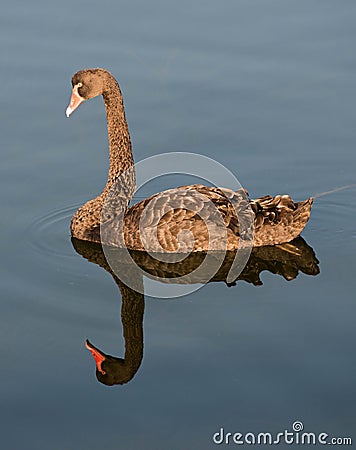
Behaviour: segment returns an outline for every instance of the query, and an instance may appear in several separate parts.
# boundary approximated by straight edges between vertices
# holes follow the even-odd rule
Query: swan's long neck
[[[105,188],[99,196],[83,205],[74,215],[71,222],[71,233],[73,237],[94,242],[103,242],[103,236],[107,240],[107,244],[113,240],[109,236],[121,236],[121,233],[117,233],[115,227],[112,226],[100,227],[101,222],[107,223],[110,217],[112,218],[117,214],[124,214],[135,191],[135,172],[129,131],[125,116],[123,101],[119,86],[116,81],[111,75],[107,74],[104,83],[103,97],[106,110],[108,131],[108,136],[110,156],[110,162],[108,178]]]
[[[108,132],[108,136],[110,156],[110,165],[106,190],[109,189],[118,177],[134,166],[130,136],[126,119],[122,97],[120,89],[116,81],[113,77],[110,77],[106,83],[106,87],[103,93],[103,97],[106,110]]]

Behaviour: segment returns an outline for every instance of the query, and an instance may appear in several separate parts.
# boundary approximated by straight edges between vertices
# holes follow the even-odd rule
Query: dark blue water
[[[2,355],[1,410],[1,440],[4,448],[23,449],[214,449],[212,435],[221,428],[233,432],[284,431],[296,420],[302,421],[306,430],[356,438],[355,362],[355,187],[317,198],[304,237],[320,261],[319,276],[300,275],[290,282],[267,271],[261,274],[262,288],[239,280],[235,288],[214,282],[188,296],[174,300],[146,298],[144,321],[144,357],[138,372],[129,383],[109,388],[97,382],[92,357],[83,344],[87,337],[106,353],[122,357],[124,352],[120,317],[121,295],[110,274],[76,253],[70,241],[69,221],[76,207],[99,193],[105,183],[108,164],[105,116],[101,98],[87,103],[69,120],[63,115],[70,96],[70,75],[85,67],[105,67],[118,77],[123,92],[136,161],[162,152],[189,151],[209,156],[229,168],[254,197],[266,194],[288,193],[297,200],[355,182],[356,156],[355,87],[356,4],[343,1],[263,1],[129,2],[21,2],[16,0],[3,6],[0,19],[2,156],[1,161],[1,350]]]

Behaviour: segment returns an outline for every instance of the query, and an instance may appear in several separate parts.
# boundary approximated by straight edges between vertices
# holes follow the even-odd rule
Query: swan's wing
[[[193,248],[189,245],[194,237],[194,250],[222,249],[221,240],[225,238],[230,242],[234,241],[234,247],[237,248],[240,231],[239,217],[245,214],[252,214],[246,191],[242,190],[236,192],[226,189],[205,186],[196,184],[168,190],[152,196],[131,207],[126,213],[124,230],[132,230],[124,234],[128,247],[137,248],[137,244],[142,248],[142,243],[137,240],[145,234],[145,242],[150,245],[157,239],[161,247],[166,251],[189,251]],[[184,240],[183,233],[187,236],[190,234],[186,247],[178,244]]]
[[[289,195],[278,195],[274,197],[268,195],[252,200],[250,204],[255,214],[255,223],[254,236],[255,246],[266,245],[273,245],[288,242],[298,236],[304,228],[309,218],[313,199],[311,198],[301,202],[294,202]]]
[[[249,199],[246,191],[242,189],[235,192],[224,188],[209,187],[198,185],[183,186],[157,194],[135,205],[128,210],[125,217],[125,237],[126,245],[130,248],[143,248],[152,245],[151,251],[183,251],[217,249],[235,249],[239,246],[240,238],[249,239],[254,231],[254,246],[279,244],[292,240],[300,234],[309,218],[312,202],[312,198],[296,204],[288,195],[266,196],[253,200]],[[182,233],[185,233],[187,243],[184,247],[178,243],[185,239]],[[140,240],[144,235],[145,245]]]

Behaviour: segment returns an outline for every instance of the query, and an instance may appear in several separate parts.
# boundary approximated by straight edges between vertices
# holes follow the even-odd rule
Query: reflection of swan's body
[[[143,331],[144,295],[126,286],[113,272],[107,261],[101,245],[73,239],[72,243],[76,251],[91,262],[98,264],[111,274],[118,285],[122,296],[122,303],[121,316],[125,341],[125,359],[117,358],[106,354],[87,341],[86,347],[92,352],[97,368],[96,372],[98,380],[107,385],[122,384],[131,380],[137,371],[141,363],[143,355]],[[228,286],[233,285],[240,279],[256,285],[262,285],[259,275],[262,271],[266,271],[283,276],[288,281],[294,279],[300,271],[308,275],[315,275],[319,273],[318,263],[313,250],[302,238],[298,238],[292,242],[278,246],[257,247],[253,249],[249,260],[241,274]],[[203,254],[193,253],[183,261],[175,263],[162,262],[154,258],[147,253],[134,251],[130,252],[132,259],[130,264],[121,263],[119,276],[124,272],[134,278],[130,284],[142,293],[142,272],[138,271],[138,266],[146,272],[147,276],[165,278],[166,282],[175,283],[175,279],[184,276],[187,283],[205,282],[207,280],[185,277],[190,273],[194,274],[194,269],[201,264]],[[228,252],[220,269],[210,281],[226,282],[230,267],[235,258],[235,254]],[[118,259],[120,263],[122,252],[117,248]]]
[[[134,190],[133,159],[129,132],[126,120],[120,88],[112,75],[104,69],[87,69],[76,73],[72,79],[73,90],[70,104],[66,112],[68,116],[85,100],[102,95],[105,103],[107,117],[110,152],[110,166],[107,184],[103,192],[96,198],[83,205],[72,218],[71,227],[72,236],[79,239],[94,242],[100,242],[100,228],[103,206],[110,191],[121,175],[123,184],[130,178],[129,186],[120,186],[122,198],[117,204],[125,213],[123,229],[126,248],[144,250],[140,235],[139,225],[143,211],[151,201],[150,207],[154,211],[153,215],[176,195],[174,208],[160,218],[159,222],[145,223],[145,230],[149,233],[149,227],[153,229],[163,250],[172,252],[179,250],[178,235],[183,230],[189,230],[194,238],[193,251],[205,251],[209,249],[209,233],[201,217],[205,218],[211,214],[208,205],[213,205],[221,215],[227,240],[220,250],[233,250],[239,247],[239,224],[234,205],[239,204],[243,209],[250,205],[249,211],[254,225],[254,246],[272,245],[290,241],[300,234],[309,218],[312,202],[312,198],[295,204],[288,195],[272,197],[267,196],[251,201],[243,191],[234,192],[228,189],[214,188],[198,185],[182,187],[179,192],[166,191],[143,201],[127,209]],[[106,214],[105,222],[114,224],[112,214]],[[192,201],[194,192],[199,194],[199,201]],[[194,211],[189,211],[188,206],[194,202]],[[216,242],[221,242],[220,236],[216,235]],[[146,250],[159,251],[145,246]],[[124,172],[132,175],[125,178]]]

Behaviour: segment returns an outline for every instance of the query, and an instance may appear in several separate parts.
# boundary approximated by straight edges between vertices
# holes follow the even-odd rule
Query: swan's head
[[[75,111],[84,101],[103,94],[105,83],[108,77],[113,77],[105,69],[98,68],[94,69],[87,69],[79,71],[72,76],[72,87],[73,85],[72,93],[69,105],[66,111],[66,116],[69,117],[73,111]]]

